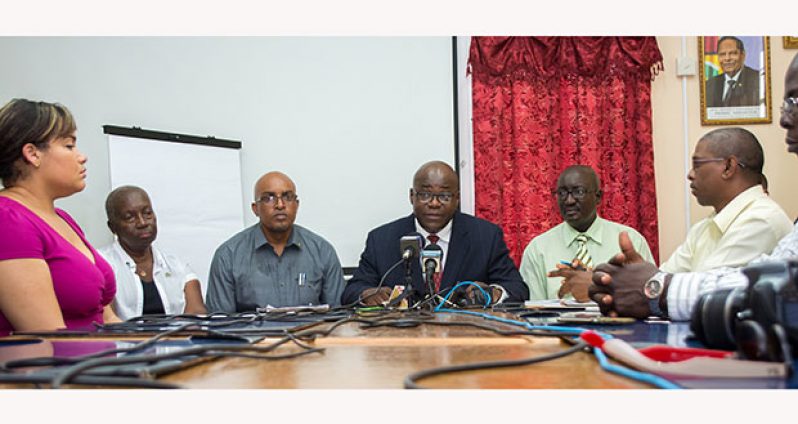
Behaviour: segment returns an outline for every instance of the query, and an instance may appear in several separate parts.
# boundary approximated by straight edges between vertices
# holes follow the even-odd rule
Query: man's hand
[[[473,285],[466,285],[458,288],[451,296],[450,301],[458,306],[465,307],[474,305],[479,306],[485,306],[486,300],[482,292],[478,288]],[[495,287],[491,287],[487,284],[482,282],[473,282],[490,295],[491,305],[496,303],[500,298],[502,293],[501,290]]]
[[[621,252],[617,254],[609,260],[609,263],[617,265],[624,264],[641,263],[645,262],[641,255],[636,251],[626,231],[619,232],[619,245]]]
[[[576,301],[581,302],[586,302],[590,301],[588,294],[588,289],[591,284],[593,271],[588,269],[585,269],[579,260],[574,260],[571,266],[560,264],[556,264],[556,269],[549,272],[547,277],[563,277],[558,295],[559,298],[562,298],[570,292]]]
[[[650,313],[648,301],[643,291],[643,286],[658,270],[655,265],[644,261],[642,257],[635,249],[627,233],[622,231],[619,235],[619,245],[621,252],[612,257],[608,263],[598,265],[592,277],[593,284],[588,289],[588,297],[597,303],[602,313],[613,317],[626,316],[642,319],[646,318]]]
[[[602,313],[613,317],[625,316],[643,319],[650,315],[649,302],[643,291],[643,287],[648,280],[658,272],[658,268],[653,263],[643,262],[617,265],[611,263],[601,264],[597,267],[593,275],[593,284],[589,288],[589,297],[598,304]]]
[[[365,290],[361,292],[360,299],[360,303],[366,306],[376,306],[385,304],[389,299],[393,289],[389,287],[382,287],[378,288],[370,288]]]

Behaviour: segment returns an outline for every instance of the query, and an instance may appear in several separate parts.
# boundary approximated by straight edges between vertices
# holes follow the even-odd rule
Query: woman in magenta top
[[[53,330],[63,328],[86,328],[93,322],[118,321],[109,306],[116,290],[112,269],[92,247],[75,221],[65,212],[53,206],[56,199],[69,196],[85,189],[86,157],[76,149],[76,127],[71,113],[62,105],[14,99],[0,109],[0,179],[5,188],[0,191],[0,337],[12,331]]]

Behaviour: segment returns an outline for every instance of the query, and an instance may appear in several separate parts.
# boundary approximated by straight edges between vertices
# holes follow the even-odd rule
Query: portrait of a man
[[[760,98],[760,75],[759,71],[750,67],[745,64],[746,54],[745,46],[742,40],[733,36],[724,36],[719,39],[717,46],[717,55],[722,73],[714,76],[707,81],[706,91],[707,107],[723,107],[756,106],[765,99]]]
[[[704,64],[701,71],[701,111],[702,125],[733,125],[771,122],[770,107],[770,93],[769,74],[770,70],[769,47],[769,37],[755,36],[736,36],[724,35],[699,37],[699,56]]]

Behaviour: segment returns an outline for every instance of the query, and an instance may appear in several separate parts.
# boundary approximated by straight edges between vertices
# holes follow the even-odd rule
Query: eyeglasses
[[[574,199],[580,200],[584,198],[587,193],[592,193],[596,190],[589,190],[583,187],[576,187],[572,189],[560,188],[551,192],[555,195],[561,200],[565,200],[570,195],[574,197]]]
[[[430,203],[434,197],[442,204],[449,204],[452,200],[454,198],[454,194],[449,192],[434,193],[430,192],[414,192],[414,196],[415,196],[417,200],[423,203]]]
[[[726,161],[729,157],[725,158],[700,158],[696,159],[696,158],[692,159],[692,169],[694,170],[698,168],[705,163]],[[745,169],[749,167],[747,165],[737,160],[737,164],[740,168]]]
[[[290,203],[295,201],[299,197],[293,192],[288,191],[280,194],[267,192],[262,194],[260,198],[255,201],[269,205],[276,204],[278,200],[282,200],[284,204]]]
[[[794,114],[796,109],[796,105],[798,105],[798,98],[794,97],[789,97],[784,99],[784,101],[781,107],[781,112],[785,114]]]

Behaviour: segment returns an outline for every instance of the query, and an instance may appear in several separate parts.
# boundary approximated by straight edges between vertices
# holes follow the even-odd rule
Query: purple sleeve
[[[0,240],[0,260],[17,259],[44,259],[44,242],[41,236],[41,232],[30,219],[17,211],[9,208],[0,208]]]

